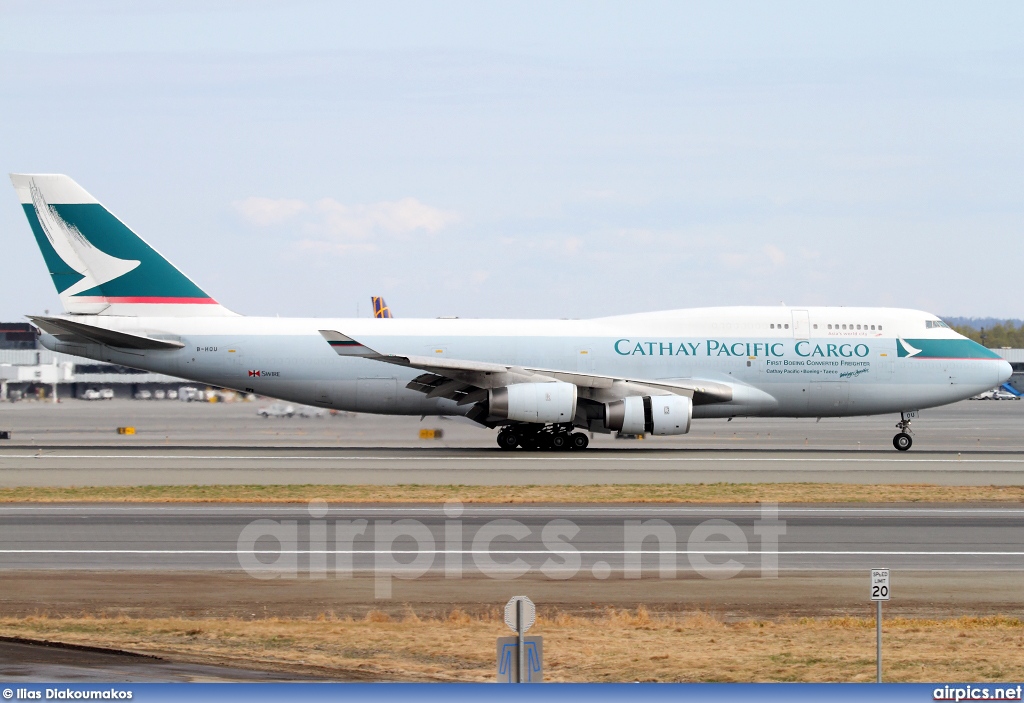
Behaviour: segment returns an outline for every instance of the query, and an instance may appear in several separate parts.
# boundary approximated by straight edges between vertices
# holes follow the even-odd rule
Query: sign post
[[[516,610],[516,624],[518,658],[517,669],[518,679],[520,683],[524,682],[526,678],[526,658],[524,637],[525,638],[524,600],[518,598],[515,602]]]
[[[882,683],[882,601],[890,600],[890,570],[886,569],[871,569],[871,585],[870,594],[871,600],[876,602],[876,683]]]
[[[515,637],[498,638],[498,651],[497,673],[499,682],[538,682],[542,680],[542,638],[538,637],[525,638],[526,633],[535,622],[535,605],[527,596],[515,596],[505,605],[504,620],[507,626],[516,633]]]

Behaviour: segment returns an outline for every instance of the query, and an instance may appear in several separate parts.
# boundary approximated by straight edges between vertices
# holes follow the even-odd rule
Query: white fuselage
[[[747,307],[690,309],[583,320],[335,319],[236,317],[153,317],[67,316],[103,328],[180,341],[184,349],[134,352],[100,345],[67,344],[45,334],[42,341],[50,349],[216,385],[322,407],[385,414],[464,414],[468,407],[405,388],[421,371],[369,359],[337,356],[318,331],[336,329],[385,354],[479,361],[615,377],[638,381],[697,379],[727,383],[734,389],[732,401],[695,405],[694,418],[755,415],[797,417],[862,415],[897,412],[952,403],[996,386],[1010,376],[1010,367],[1004,360],[945,327],[931,326],[936,317],[919,311],[883,308],[784,308]]]

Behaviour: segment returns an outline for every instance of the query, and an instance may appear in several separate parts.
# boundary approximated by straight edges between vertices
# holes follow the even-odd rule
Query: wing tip
[[[329,345],[337,354],[345,356],[378,356],[375,352],[356,340],[335,330],[318,330],[321,335]]]

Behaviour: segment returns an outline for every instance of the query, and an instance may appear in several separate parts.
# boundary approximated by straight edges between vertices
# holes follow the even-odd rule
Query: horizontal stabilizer
[[[99,344],[117,348],[139,350],[171,350],[184,348],[184,344],[180,342],[110,330],[79,322],[58,318],[29,316],[30,320],[41,329],[62,341],[72,343],[88,343]]]

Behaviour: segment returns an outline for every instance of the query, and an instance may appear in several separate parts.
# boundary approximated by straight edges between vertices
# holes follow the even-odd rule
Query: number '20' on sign
[[[873,601],[888,601],[890,598],[890,574],[889,569],[872,569],[871,574],[871,584],[870,599]]]

